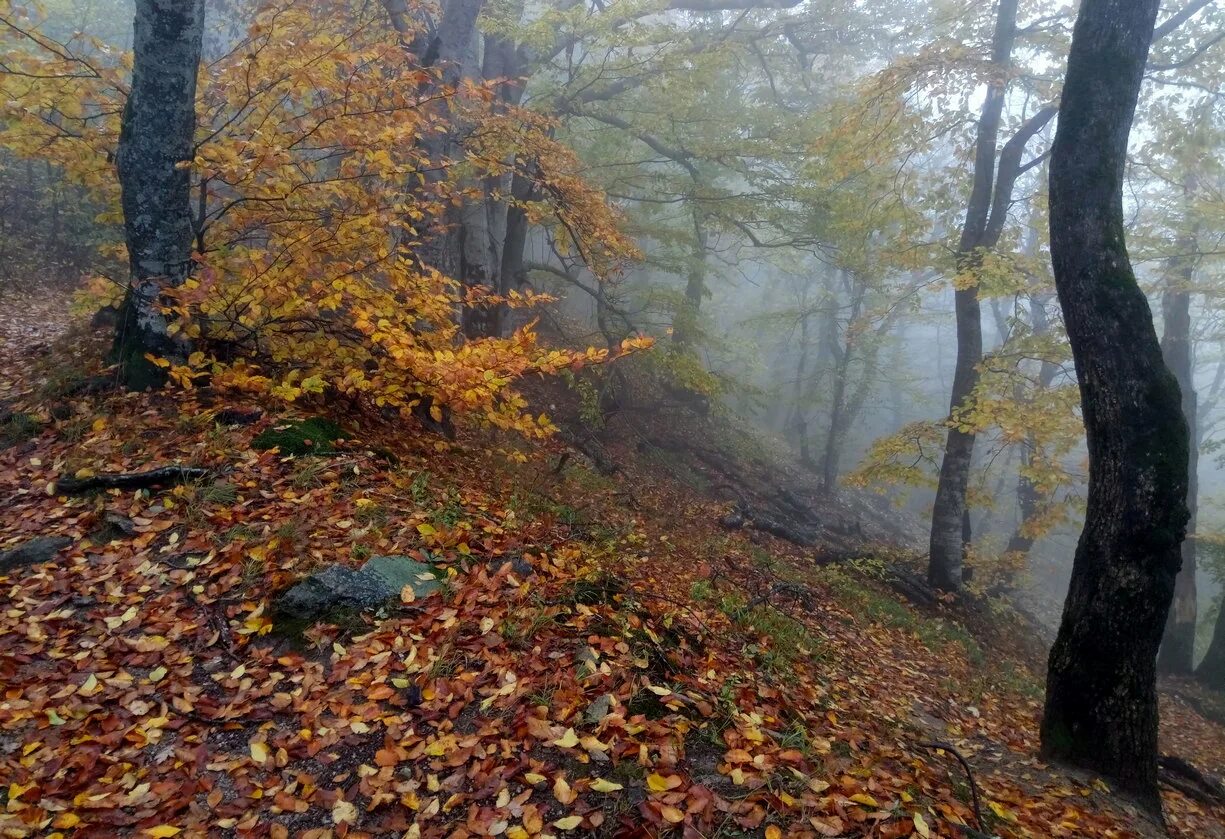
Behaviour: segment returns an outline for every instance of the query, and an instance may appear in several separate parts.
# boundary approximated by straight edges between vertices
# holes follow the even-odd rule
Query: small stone
[[[584,713],[584,717],[587,722],[591,724],[596,724],[609,714],[612,708],[613,696],[607,693],[600,696],[589,705]]]
[[[46,536],[35,538],[7,550],[0,551],[0,574],[13,570],[50,561],[63,549],[72,544],[73,540],[69,538],[60,536]]]

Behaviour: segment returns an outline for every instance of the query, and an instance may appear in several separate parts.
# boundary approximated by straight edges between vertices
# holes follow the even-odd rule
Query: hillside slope
[[[341,423],[340,440],[297,457],[252,448],[257,436],[291,418],[209,390],[142,395],[113,393],[88,376],[102,340],[64,322],[57,301],[7,300],[0,318],[0,412],[4,417],[0,472],[0,550],[40,537],[65,537],[52,560],[0,572],[0,777],[0,828],[5,836],[721,836],[959,836],[963,825],[1000,837],[1116,837],[1161,835],[1101,783],[1036,761],[1041,652],[1009,613],[913,605],[895,591],[910,530],[868,500],[820,498],[746,434],[708,418],[684,427],[658,413],[599,435],[584,432],[552,394],[567,435],[536,445],[464,429],[453,443],[414,426]],[[277,594],[329,563],[355,568],[372,556],[407,556],[436,568],[440,590],[310,626],[277,613]],[[1163,705],[1166,748],[1212,774],[1225,774],[1225,731],[1172,694]],[[67,491],[70,481],[173,464],[208,469],[205,478],[143,490]],[[1171,790],[1165,797],[1173,837],[1225,837],[1225,812]],[[972,767],[973,789],[953,750]]]

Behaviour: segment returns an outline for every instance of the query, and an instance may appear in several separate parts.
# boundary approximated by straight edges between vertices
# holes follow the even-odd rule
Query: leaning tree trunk
[[[117,328],[113,350],[122,382],[138,390],[165,383],[164,372],[147,355],[182,363],[191,349],[183,335],[176,335],[159,304],[165,291],[181,285],[191,272],[194,231],[191,203],[191,175],[186,166],[194,158],[195,92],[203,38],[204,0],[137,0],[134,24],[134,62],[131,89],[123,114],[116,159],[132,279]]]
[[[1189,516],[1187,531],[1189,537],[1182,545],[1182,566],[1176,581],[1174,599],[1167,621],[1163,642],[1158,657],[1159,671],[1186,676],[1193,672],[1197,620],[1196,549],[1194,538],[1196,519],[1198,484],[1198,446],[1190,445],[1188,460],[1188,482],[1186,500]],[[1191,334],[1191,285],[1195,267],[1193,254],[1196,247],[1196,236],[1192,233],[1180,241],[1180,248],[1186,255],[1180,257],[1163,296],[1162,304],[1164,328],[1161,347],[1165,361],[1177,379],[1182,394],[1183,410],[1192,442],[1197,439],[1197,396],[1194,386],[1194,364]],[[1189,202],[1192,190],[1189,185],[1186,191]]]
[[[982,358],[982,327],[976,274],[991,211],[998,137],[1006,93],[1012,49],[1016,36],[1017,0],[1000,0],[992,46],[993,77],[989,82],[978,126],[972,190],[957,252],[958,288],[954,291],[957,335],[957,356],[950,402],[950,424],[933,509],[930,533],[928,579],[933,586],[946,591],[957,591],[962,587],[963,559],[962,523],[966,510],[966,497],[976,435],[958,417],[967,408],[978,380],[978,367]]]
[[[1056,283],[1081,390],[1090,466],[1085,526],[1078,545],[1060,629],[1049,659],[1045,712],[1041,729],[1042,755],[1107,777],[1148,811],[1160,817],[1157,765],[1158,706],[1156,692],[1156,657],[1181,561],[1179,549],[1186,527],[1188,434],[1177,381],[1163,362],[1148,302],[1136,282],[1125,245],[1122,191],[1128,141],[1160,0],[1084,0],[1075,26],[1050,168],[1051,251]]]

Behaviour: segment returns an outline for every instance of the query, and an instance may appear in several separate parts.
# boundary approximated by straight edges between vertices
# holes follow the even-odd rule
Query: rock
[[[88,537],[95,545],[104,545],[116,540],[134,536],[136,532],[136,524],[129,518],[114,512],[107,512],[100,526],[90,533]]]
[[[410,585],[416,598],[426,597],[442,587],[435,568],[407,557],[389,556],[375,556],[357,570],[339,565],[329,565],[315,572],[292,587],[278,599],[275,609],[279,614],[298,620],[316,620],[346,610],[371,610],[393,601],[400,601],[403,588]]]
[[[517,554],[507,556],[496,556],[491,559],[489,565],[492,570],[500,570],[505,564],[510,563],[512,572],[520,578],[525,578],[533,576],[535,572],[531,564],[521,555]]]
[[[441,588],[441,583],[434,567],[428,564],[403,556],[374,556],[363,565],[360,573],[377,578],[398,598],[404,586],[411,586],[417,598],[428,596]]]
[[[592,702],[588,706],[584,713],[584,719],[590,724],[594,725],[599,723],[606,716],[610,713],[613,702],[613,695],[605,693]]]
[[[257,407],[233,407],[219,410],[214,417],[214,422],[219,425],[228,426],[241,426],[250,425],[260,420],[263,416],[263,411]]]
[[[35,538],[8,550],[0,551],[0,573],[50,561],[64,548],[72,544],[73,540],[67,537],[53,536]]]

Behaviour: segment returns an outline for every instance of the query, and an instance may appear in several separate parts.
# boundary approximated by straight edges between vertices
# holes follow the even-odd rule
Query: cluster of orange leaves
[[[612,275],[635,251],[602,193],[582,179],[578,157],[551,137],[548,120],[522,110],[491,107],[495,83],[444,88],[433,70],[418,65],[374,4],[274,0],[260,8],[246,37],[225,56],[200,69],[197,153],[190,165],[198,206],[200,262],[194,277],[174,294],[175,328],[188,334],[201,349],[171,374],[184,386],[206,374],[213,383],[295,399],[307,393],[330,393],[405,413],[423,400],[534,436],[551,431],[547,418],[533,417],[512,385],[521,378],[608,360],[609,350],[563,351],[542,347],[529,324],[508,338],[460,339],[457,311],[478,299],[417,257],[422,244],[435,235],[449,205],[472,199],[463,186],[475,171],[489,178],[517,173],[533,178],[540,198],[524,208],[534,223],[558,228],[556,239],[582,257],[600,279]],[[110,160],[117,137],[128,59],[108,61],[104,45],[85,41],[68,47],[39,34],[37,18],[2,0],[0,17],[17,72],[0,74],[6,147],[21,155],[44,157],[113,203],[116,190]],[[464,125],[463,142],[452,158],[436,159],[430,140]],[[506,296],[480,295],[476,305],[526,307],[549,298],[514,292]],[[631,337],[610,354],[614,357],[650,343]]]

